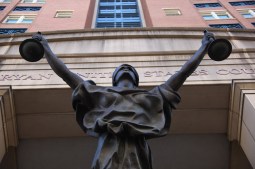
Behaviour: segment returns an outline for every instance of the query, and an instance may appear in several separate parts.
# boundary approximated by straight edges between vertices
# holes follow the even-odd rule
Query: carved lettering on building
[[[144,73],[144,77],[162,77],[169,76],[169,77],[176,73],[177,71],[170,72],[156,71],[147,71]],[[207,70],[203,70],[205,69],[201,70],[198,70],[193,72],[191,75],[192,76],[208,75],[209,75]]]
[[[250,75],[248,76],[254,75],[255,77],[255,69],[253,68],[225,68],[221,69],[199,69],[195,71],[191,74],[191,77],[208,76],[212,75],[225,76]],[[31,74],[27,73],[13,74],[6,74],[2,73],[4,74],[0,74],[0,81],[38,81],[49,80],[53,79],[57,77],[58,76],[52,73],[46,74],[48,73],[40,73],[36,74],[36,73]],[[140,72],[140,76],[146,78],[167,78],[171,76],[177,72],[176,70],[165,71],[165,70],[152,70],[148,71]],[[81,78],[86,79],[111,79],[112,77],[112,72],[96,72],[90,71],[92,72],[81,72],[77,73]]]
[[[243,69],[238,69],[232,68],[234,69],[220,69],[216,71],[216,74],[221,75],[234,75],[249,74],[254,74],[255,76],[255,69],[249,69],[241,68]]]
[[[21,80],[47,80],[51,79],[51,78],[53,74],[36,74],[30,75],[26,74],[18,75],[20,74],[12,75],[4,74],[6,75],[0,75],[0,81],[6,81]]]
[[[111,78],[112,77],[112,73],[110,72],[102,73],[104,72],[95,73],[92,72],[88,73],[78,73],[76,74],[83,78],[87,79],[92,78]]]

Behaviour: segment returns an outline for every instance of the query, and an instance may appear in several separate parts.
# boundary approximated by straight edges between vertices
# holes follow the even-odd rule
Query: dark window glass
[[[116,27],[122,27],[122,23],[120,22],[116,22],[115,28]]]
[[[114,23],[112,22],[104,22],[106,23],[103,22],[101,23],[97,23],[96,27],[99,28],[114,28]]]
[[[217,28],[244,28],[239,24],[213,24],[209,25],[210,27]]]
[[[137,9],[137,6],[135,5],[125,5],[121,8],[126,9]]]
[[[137,22],[126,22],[128,23],[123,23],[123,27],[141,27],[141,23]]]
[[[136,2],[136,0],[122,0],[122,2]]]
[[[252,23],[253,26],[255,26],[255,23]]]
[[[117,13],[116,16],[116,18],[121,18],[121,14],[119,13]]]
[[[13,11],[38,11],[42,8],[40,7],[16,7],[16,9],[15,7]]]
[[[101,6],[100,5],[99,10],[114,10],[114,6]]]
[[[108,13],[104,14],[99,14],[98,17],[101,18],[114,18],[114,13]]]
[[[255,1],[238,1],[236,2],[228,2],[233,6],[244,6],[251,5],[255,5]]]
[[[0,34],[12,34],[19,33],[23,33],[28,29],[22,28],[18,29],[0,29]]]
[[[114,2],[114,0],[102,0],[99,2]]]
[[[139,14],[137,13],[123,13],[123,17],[139,17]]]
[[[1,11],[5,9],[5,6],[0,6],[0,11]]]
[[[216,7],[220,7],[222,6],[218,3],[203,3],[199,4],[195,4],[194,3],[195,7],[200,8],[207,8]]]

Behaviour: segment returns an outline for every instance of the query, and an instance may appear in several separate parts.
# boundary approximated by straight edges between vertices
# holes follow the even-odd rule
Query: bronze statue
[[[214,40],[214,35],[206,31],[202,40],[202,45],[189,61],[187,61],[179,71],[168,79],[165,83],[158,86],[149,91],[138,88],[139,78],[137,71],[131,65],[125,64],[121,65],[114,71],[112,79],[113,87],[107,87],[97,86],[92,80],[84,80],[79,76],[68,69],[65,65],[51,50],[46,39],[40,34],[34,34],[33,39],[39,40],[43,47],[47,61],[55,73],[60,77],[73,89],[72,102],[73,107],[76,112],[77,121],[81,128],[89,135],[98,137],[98,146],[93,160],[92,169],[152,169],[151,152],[146,140],[166,135],[170,127],[171,116],[171,112],[181,100],[177,92],[184,82],[196,69],[207,52],[209,44]]]

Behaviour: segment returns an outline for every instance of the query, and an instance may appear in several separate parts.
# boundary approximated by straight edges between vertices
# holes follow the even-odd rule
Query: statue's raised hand
[[[209,33],[206,29],[204,32],[204,35],[202,41],[202,45],[206,45],[207,46],[212,42],[215,40],[214,34],[210,32]]]
[[[34,39],[38,40],[44,47],[48,46],[48,42],[43,36],[41,33],[42,32],[39,32],[35,34],[31,37]]]

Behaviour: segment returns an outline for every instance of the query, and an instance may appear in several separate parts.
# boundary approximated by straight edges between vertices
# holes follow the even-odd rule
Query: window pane
[[[16,7],[16,9],[15,7],[13,11],[38,11],[42,8],[40,7]]]
[[[7,18],[6,23],[17,23],[18,21],[18,19],[8,19]]]
[[[253,18],[253,14],[252,16],[250,13],[246,13],[241,15],[245,18]]]
[[[114,27],[114,23],[113,22],[109,23],[111,22],[107,23],[109,22],[103,23],[104,22],[100,23],[97,23],[96,27],[99,28],[109,28]]]
[[[45,3],[45,0],[37,0],[37,3]]]
[[[0,2],[5,3],[10,3],[12,1],[10,0],[1,0],[3,1],[0,0]]]
[[[221,19],[226,19],[230,18],[227,14],[223,15],[225,14],[221,15],[216,15]]]
[[[24,19],[20,22],[23,23],[32,23],[33,21],[33,19]]]
[[[23,3],[45,3],[45,0],[24,0]]]
[[[5,9],[5,6],[0,6],[0,11]]]
[[[32,3],[34,1],[32,0],[24,0],[23,4],[24,3]]]
[[[218,3],[203,3],[199,4],[195,4],[194,3],[195,7],[200,8],[205,8],[216,7],[220,7],[222,6]]]
[[[210,20],[215,19],[212,15],[203,15],[202,17],[206,20]]]
[[[255,5],[255,1],[238,1],[236,2],[228,2],[233,6],[244,6],[251,5]]]
[[[213,24],[209,25],[210,27],[219,28],[244,28],[239,24]]]
[[[23,33],[28,29],[23,28],[17,29],[8,28],[6,29],[0,29],[0,34],[10,34],[19,33]]]

